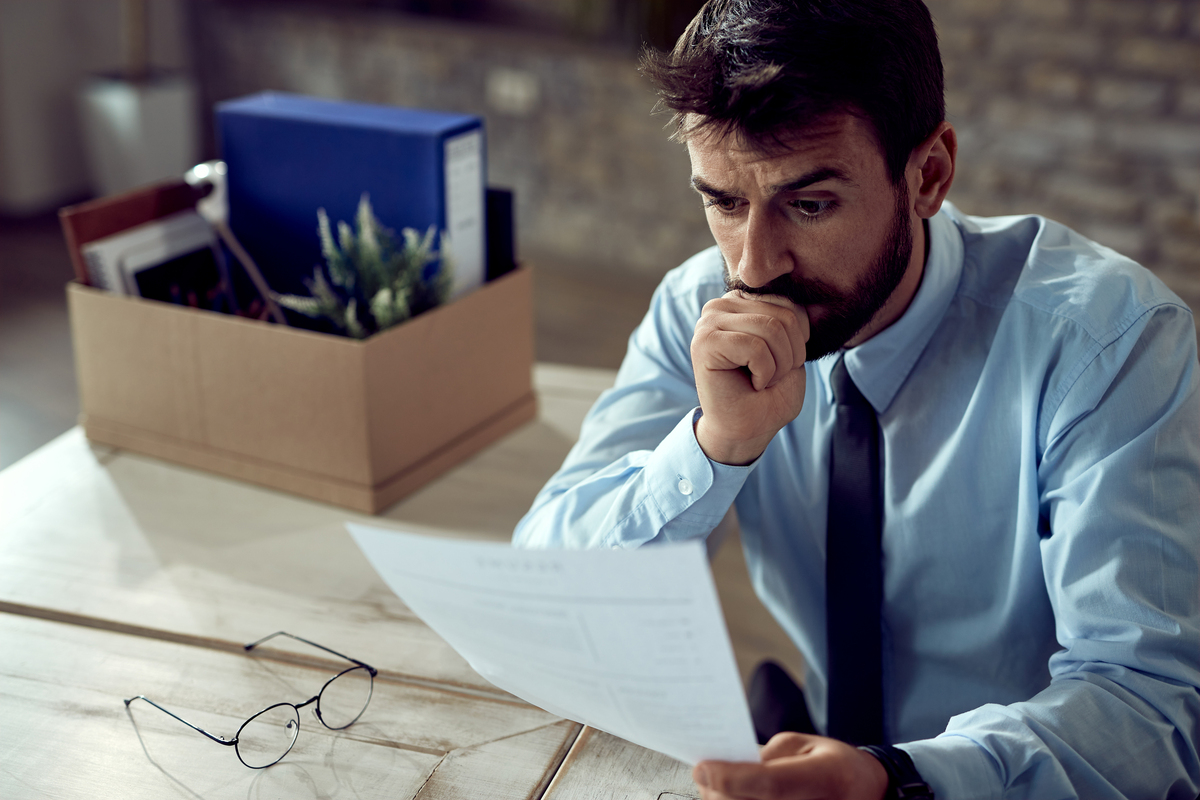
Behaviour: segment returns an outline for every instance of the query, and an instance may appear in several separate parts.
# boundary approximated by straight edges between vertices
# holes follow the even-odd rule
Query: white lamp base
[[[164,179],[181,176],[199,160],[196,89],[191,80],[182,76],[163,76],[136,83],[120,79],[99,77],[91,79],[80,91],[81,111],[87,152],[94,191],[100,196],[115,194]]]

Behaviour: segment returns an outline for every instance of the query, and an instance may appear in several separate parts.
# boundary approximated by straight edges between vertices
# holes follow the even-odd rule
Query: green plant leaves
[[[375,217],[368,196],[365,192],[360,199],[355,218],[356,231],[346,222],[338,221],[336,242],[328,216],[323,208],[317,210],[318,230],[325,267],[316,266],[312,279],[304,281],[312,296],[275,295],[276,301],[287,308],[314,319],[328,319],[341,333],[357,338],[364,338],[443,303],[449,298],[453,272],[449,241],[444,231],[438,238],[434,225],[422,234],[411,228],[401,230],[401,241]],[[427,267],[436,262],[436,266],[426,275]],[[434,248],[435,236],[441,251]]]

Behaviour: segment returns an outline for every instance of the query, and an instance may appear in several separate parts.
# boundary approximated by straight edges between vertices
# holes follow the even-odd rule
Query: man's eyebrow
[[[772,194],[776,194],[800,190],[814,184],[829,180],[834,180],[851,185],[855,185],[846,173],[840,169],[833,167],[822,167],[784,184],[775,185],[771,187]],[[716,199],[735,197],[734,193],[716,188],[701,178],[693,175],[690,180],[691,186],[697,191]]]
[[[774,194],[796,191],[827,180],[834,180],[853,185],[854,183],[845,172],[837,168],[831,167],[822,167],[785,184],[781,184],[771,187]]]
[[[701,193],[717,199],[732,197],[732,193],[714,187],[702,179],[693,175],[690,180],[690,184],[692,188]]]

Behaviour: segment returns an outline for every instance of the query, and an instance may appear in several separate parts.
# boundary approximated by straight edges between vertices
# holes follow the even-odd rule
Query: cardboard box
[[[67,288],[81,404],[81,421],[88,439],[365,512],[376,513],[537,415],[531,376],[533,357],[531,273],[520,267],[464,297],[362,341],[132,297],[120,297],[73,281]],[[178,188],[166,185],[62,212],[72,250],[111,227],[92,218],[98,213],[106,219],[113,203],[141,208],[152,217],[175,210]],[[168,201],[145,196],[157,192]]]

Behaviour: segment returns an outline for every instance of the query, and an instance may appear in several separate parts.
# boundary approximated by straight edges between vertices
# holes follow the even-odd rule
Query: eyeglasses
[[[127,709],[134,700],[143,700],[219,744],[233,747],[241,762],[252,769],[262,769],[279,762],[290,752],[299,732],[299,709],[314,703],[316,715],[321,724],[332,730],[342,730],[356,722],[365,710],[371,698],[377,669],[333,650],[289,633],[278,631],[243,647],[247,651],[277,636],[285,636],[328,652],[354,664],[327,681],[318,694],[300,703],[277,703],[262,710],[245,721],[231,740],[215,735],[193,724],[146,697],[141,695],[124,700]]]

